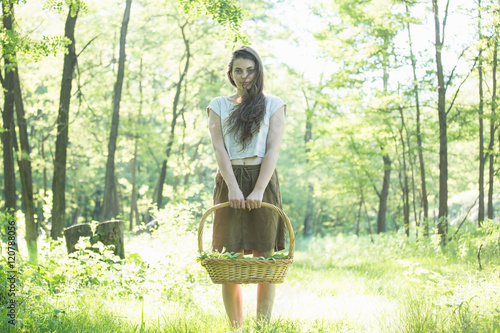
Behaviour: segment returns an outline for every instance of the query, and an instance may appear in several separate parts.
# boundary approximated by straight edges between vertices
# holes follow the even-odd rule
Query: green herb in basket
[[[236,252],[225,252],[221,253],[217,252],[212,252],[202,251],[196,261],[202,261],[209,258],[217,259],[221,259],[244,260],[272,260],[274,261],[278,259],[286,259],[289,257],[283,253],[276,253],[271,256],[267,257],[259,256],[261,257],[249,257],[241,256],[241,253]]]

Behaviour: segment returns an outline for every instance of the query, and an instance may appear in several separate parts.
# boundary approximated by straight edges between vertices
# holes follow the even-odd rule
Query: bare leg
[[[276,284],[258,284],[257,289],[257,323],[266,322],[270,320],[272,313],[274,303],[276,288]],[[272,252],[266,252],[254,251],[253,254],[254,257],[263,256],[269,256]]]
[[[242,299],[242,293],[241,286],[237,284],[223,284],[222,291],[223,299],[227,315],[230,321],[232,329],[240,329],[242,325],[243,318]]]
[[[227,315],[230,321],[232,329],[238,330],[242,327],[243,317],[243,305],[241,285],[237,284],[222,284],[222,292],[223,300]],[[243,249],[237,252],[243,253]]]

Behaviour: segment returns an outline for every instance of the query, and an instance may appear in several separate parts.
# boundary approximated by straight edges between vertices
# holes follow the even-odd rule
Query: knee
[[[253,253],[253,257],[269,257],[272,253],[272,251],[255,251],[254,249]]]

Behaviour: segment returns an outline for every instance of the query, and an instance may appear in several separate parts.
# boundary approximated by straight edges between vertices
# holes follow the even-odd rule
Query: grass
[[[298,240],[295,260],[284,284],[278,287],[273,320],[259,331],[255,324],[255,285],[244,286],[245,322],[244,332],[446,332],[500,332],[500,261],[495,241],[487,243],[480,233],[470,232],[443,248],[435,245],[432,240],[411,242],[400,235],[375,236],[373,244],[368,237],[342,236]],[[14,328],[4,320],[0,323],[1,332],[226,332],[229,328],[223,307],[219,285],[213,285],[200,264],[196,262],[197,252],[197,240],[190,223],[178,223],[184,216],[175,223],[164,224],[152,235],[128,236],[126,241],[127,261],[120,263],[108,252],[97,254],[82,248],[76,258],[67,258],[63,244],[47,244],[41,249],[39,265],[31,266],[25,262],[18,263],[22,273],[18,287],[20,291],[17,307],[17,324]],[[476,252],[478,242],[485,243],[482,259],[483,270],[478,268]],[[0,304],[0,317],[5,319],[6,309]],[[0,298],[0,303],[5,305],[5,298]]]

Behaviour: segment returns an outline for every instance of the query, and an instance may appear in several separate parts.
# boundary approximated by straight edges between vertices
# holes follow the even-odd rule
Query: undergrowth
[[[372,238],[343,235],[298,240],[293,264],[284,284],[278,287],[273,321],[261,328],[261,332],[500,332],[500,228],[498,222],[488,221],[481,229],[466,227],[442,248],[433,235],[429,239],[409,240],[402,234],[377,235]],[[111,248],[98,243],[91,246],[87,238],[80,239],[76,252],[68,256],[62,242],[47,242],[41,247],[38,265],[29,264],[24,256],[18,255],[16,264],[19,271],[16,323],[15,327],[3,320],[0,324],[1,332],[225,332],[229,329],[220,294],[220,287],[212,284],[208,275],[197,261],[198,254],[196,229],[199,207],[191,203],[182,207],[173,206],[156,213],[160,228],[152,233],[132,234],[126,236],[126,258],[122,260],[115,256]],[[245,302],[245,332],[258,331],[254,322],[255,286],[244,286]],[[0,259],[0,290],[6,289],[6,257]],[[8,298],[0,292],[0,318],[6,318]],[[210,223],[208,223],[204,243],[209,243]]]

